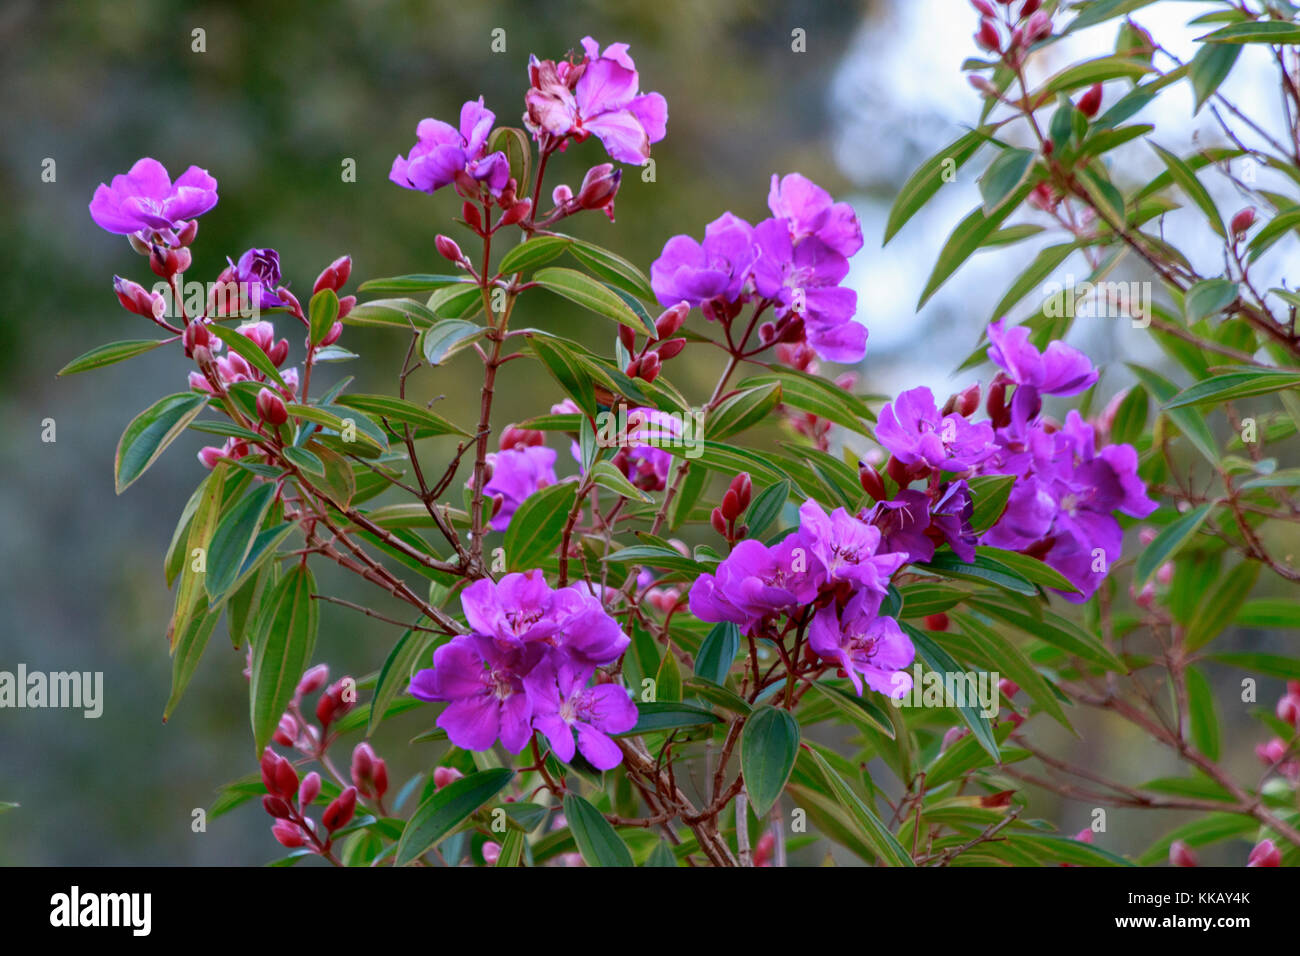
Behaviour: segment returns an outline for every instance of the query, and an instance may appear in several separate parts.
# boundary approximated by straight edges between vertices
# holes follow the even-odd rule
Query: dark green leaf
[[[416,809],[406,826],[398,843],[394,863],[400,866],[407,865],[421,856],[501,791],[514,776],[514,771],[507,768],[496,768],[470,774],[447,785],[435,792]]]

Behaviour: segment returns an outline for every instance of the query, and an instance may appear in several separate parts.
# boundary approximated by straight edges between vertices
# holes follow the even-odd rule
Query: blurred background
[[[883,251],[879,243],[890,202],[909,172],[976,118],[981,103],[958,68],[973,51],[974,14],[962,0],[874,0],[856,3],[672,0],[632,5],[550,0],[464,3],[323,0],[277,3],[102,2],[57,4],[12,0],[0,10],[0,183],[6,210],[1,218],[0,426],[0,670],[103,671],[105,704],[97,721],[70,710],[0,711],[0,798],[22,806],[0,816],[0,864],[260,864],[280,854],[255,803],[192,831],[192,810],[211,806],[218,785],[256,770],[248,728],[244,659],[217,632],[184,702],[166,727],[160,719],[171,677],[163,634],[172,605],[160,565],[176,519],[203,471],[194,457],[203,436],[188,433],[120,499],[113,494],[112,454],[124,424],[162,394],[184,390],[188,363],[168,349],[105,370],[57,380],[56,370],[100,342],[149,336],[151,327],[118,307],[110,283],[114,273],[151,285],[153,276],[124,240],[95,228],[86,208],[96,185],[151,155],[176,175],[194,163],[218,178],[221,204],[202,218],[190,278],[206,281],[251,245],[278,248],[290,286],[302,292],[333,257],[351,253],[354,279],[446,270],[432,243],[459,206],[449,189],[432,198],[396,188],[386,178],[394,154],[408,152],[417,122],[428,115],[454,121],[462,102],[482,94],[502,125],[518,125],[529,53],[558,60],[584,36],[629,42],[645,89],[669,100],[668,137],[655,147],[655,183],[627,170],[612,226],[601,215],[574,221],[570,231],[602,243],[646,268],[673,233],[696,234],[725,209],[754,221],[763,218],[770,175],[798,170],[858,208],[867,241],[851,277],[871,335],[857,390],[884,394],[917,384],[950,389],[955,367],[975,345],[992,306],[1032,252],[1031,244],[978,256],[919,313],[913,307],[948,230],[978,201],[976,161]],[[1082,721],[1083,740],[1053,739],[1049,745],[1131,782],[1178,771],[1167,755],[1122,729]],[[338,675],[375,670],[399,632],[339,607],[324,606],[317,655]],[[359,391],[385,391],[400,364],[407,341],[384,331],[348,329],[342,342],[365,357],[327,375],[355,374]],[[1162,360],[1143,335],[1114,320],[1080,321],[1078,341],[1100,364]],[[1249,774],[1263,730],[1237,701],[1236,675],[1223,673],[1220,698],[1230,764]],[[560,394],[523,364],[506,366],[497,424],[543,412]],[[421,716],[389,722],[375,741],[396,782],[428,767],[432,754],[404,744],[428,722]],[[1180,89],[1162,100],[1156,120],[1170,149],[1216,140],[1212,129],[1191,118],[1191,93]],[[479,385],[468,362],[421,384],[451,419],[471,420]],[[1134,853],[1178,819],[1112,812],[1101,846]],[[602,327],[534,295],[526,322],[576,335],[608,335]],[[1225,89],[1266,118],[1277,108],[1248,55]],[[1055,50],[1039,71],[1112,48],[1114,25],[1085,32]],[[546,185],[577,182],[604,155],[594,140],[560,156]],[[1038,795],[1032,809],[1070,834],[1089,822],[1088,808]],[[1197,4],[1163,4],[1135,19],[1183,39]],[[695,401],[704,400],[716,369],[686,356],[673,379]],[[1279,635],[1239,634],[1240,648],[1281,650]],[[1108,372],[1098,400],[1126,384]],[[505,52],[492,52],[494,29],[505,29]],[[1264,680],[1259,700],[1272,702],[1279,688]],[[54,420],[56,441],[41,441],[47,418]],[[340,175],[346,161],[355,161],[355,183]],[[320,574],[347,595],[355,585]]]

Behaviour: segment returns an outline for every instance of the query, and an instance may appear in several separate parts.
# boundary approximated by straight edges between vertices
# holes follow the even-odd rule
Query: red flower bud
[[[736,520],[744,512],[740,504],[739,497],[733,489],[728,489],[723,498],[720,509],[723,518],[730,522]]]
[[[1279,699],[1276,709],[1276,714],[1278,718],[1300,729],[1300,695],[1287,694]]]
[[[440,766],[434,769],[433,780],[436,789],[439,790],[458,779],[462,779],[463,775],[460,771],[450,767]]]
[[[295,700],[300,700],[303,696],[313,693],[323,687],[328,680],[329,668],[327,664],[320,664],[310,668],[304,673],[295,690]]]
[[[1101,107],[1103,91],[1101,83],[1096,83],[1078,100],[1076,106],[1084,116],[1091,118],[1095,116]]]
[[[482,219],[478,208],[472,201],[467,201],[463,204],[462,211],[462,217],[469,228],[478,233],[482,234]]]
[[[1247,867],[1279,867],[1281,863],[1281,854],[1277,848],[1271,840],[1265,839],[1255,846],[1249,855]]]
[[[331,346],[337,342],[341,336],[343,329],[343,323],[337,320],[331,327],[319,344],[323,347]]]
[[[591,210],[604,209],[612,204],[620,185],[622,172],[609,163],[603,163],[589,169],[584,178],[576,197],[577,204],[584,209]]]
[[[999,689],[1004,696],[1010,700],[1015,697],[1020,688],[1015,682],[1005,678],[999,681]]]
[[[940,631],[940,632],[947,631],[949,626],[949,620],[946,614],[940,613],[925,616],[923,623],[927,630]]]
[[[641,358],[635,358],[630,361],[625,370],[625,374],[632,378],[636,378],[640,376],[641,362]]]
[[[350,313],[357,303],[357,299],[355,295],[350,295],[339,298],[339,319],[343,319]]]
[[[511,204],[499,221],[499,225],[503,226],[507,226],[515,224],[525,219],[531,211],[532,207],[532,203],[531,199],[522,199]]]
[[[750,475],[745,472],[741,472],[733,478],[729,485],[729,490],[734,491],[737,495],[742,509],[748,508],[751,499],[752,491],[752,481]]]
[[[631,327],[620,324],[618,334],[619,340],[627,350],[631,351],[635,348],[636,333]]]
[[[1230,224],[1230,231],[1234,237],[1240,236],[1250,229],[1255,220],[1255,211],[1253,207],[1246,207],[1234,215]]]
[[[1025,0],[1020,14],[1022,18],[1030,16],[1040,9],[1041,5],[1041,0]]]
[[[264,421],[274,426],[284,425],[288,418],[287,409],[283,400],[268,388],[262,388],[257,396],[256,407],[259,417]]]
[[[276,793],[290,800],[296,794],[299,784],[298,775],[292,764],[288,760],[281,758],[275,769],[275,777]]]
[[[498,843],[491,841],[483,843],[482,850],[482,854],[484,861],[487,865],[495,866],[500,856],[501,847]]]
[[[347,824],[353,817],[355,810],[357,795],[357,788],[350,786],[343,791],[326,809],[320,820],[326,829],[332,832]]]
[[[312,291],[313,295],[325,289],[339,290],[345,285],[350,275],[352,263],[350,257],[345,255],[335,260],[321,272],[315,281]]]
[[[185,352],[186,356],[193,356],[195,347],[209,347],[212,338],[206,323],[199,321],[194,321],[187,326],[182,337]]]
[[[1001,47],[1001,42],[995,22],[986,17],[981,19],[980,27],[975,35],[975,41],[982,48],[989,52],[998,52]]]
[[[996,17],[996,13],[994,7],[986,0],[971,0],[972,5],[983,17]]]
[[[886,499],[886,493],[882,478],[877,470],[869,464],[859,462],[859,477],[860,483],[864,490],[875,501],[879,502]]]
[[[165,307],[164,301],[161,296],[157,296],[135,282],[114,276],[114,290],[123,308],[132,313],[151,318],[160,317]]]
[[[1197,857],[1183,841],[1179,840],[1173,842],[1170,847],[1169,856],[1171,864],[1178,867],[1194,867],[1198,865]]]
[[[655,346],[654,351],[657,352],[661,359],[665,361],[674,358],[683,351],[687,343],[686,338],[674,338],[663,341]]]
[[[313,771],[304,777],[298,791],[299,806],[305,811],[313,802],[321,791],[321,779],[319,773]]]
[[[268,814],[278,819],[285,819],[291,816],[292,810],[287,801],[280,797],[267,794],[262,797],[262,805]]]
[[[302,847],[305,842],[304,834],[298,825],[287,820],[280,820],[272,826],[272,832],[278,842],[287,848],[295,848]]]
[[[661,360],[659,354],[655,352],[649,352],[641,357],[640,364],[639,377],[651,384],[658,375],[661,369]]]
[[[278,368],[286,361],[289,351],[289,344],[287,339],[282,339],[267,349],[267,355],[271,362]]]
[[[958,393],[954,405],[954,411],[964,417],[969,417],[978,409],[980,400],[980,387],[977,382]]]
[[[724,516],[719,508],[714,508],[710,515],[710,522],[714,530],[721,536],[726,537],[727,533],[727,525]]]
[[[675,334],[681,327],[689,314],[690,308],[689,303],[683,301],[663,312],[655,321],[656,338],[665,339]]]

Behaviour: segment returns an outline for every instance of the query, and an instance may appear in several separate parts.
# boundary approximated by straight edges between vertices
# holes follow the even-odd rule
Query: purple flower
[[[1042,394],[1075,395],[1094,385],[1099,375],[1085,354],[1061,341],[1052,341],[1042,354],[1029,340],[1030,330],[1022,325],[1005,330],[1005,320],[998,320],[988,327],[989,346],[988,355],[1018,385],[1032,386]]]
[[[817,594],[822,574],[814,558],[811,562],[807,542],[797,532],[788,536],[779,544],[770,548],[753,539],[740,542],[712,574],[703,574],[693,583],[689,595],[689,609],[699,619],[712,622],[729,621],[738,624],[745,633],[754,633],[765,621],[809,604]]]
[[[797,314],[803,318],[808,343],[824,360],[848,363],[860,361],[865,351],[867,329],[853,320],[857,302],[856,292],[838,285],[848,275],[849,265],[845,256],[814,235],[805,235],[797,244],[793,242],[788,220],[772,218],[764,221],[754,228],[754,237],[762,253],[754,266],[754,284],[759,294],[776,302],[778,316]]]
[[[809,499],[800,508],[800,534],[812,554],[820,563],[830,587],[846,582],[860,589],[883,595],[888,591],[889,578],[908,559],[906,554],[894,553],[876,554],[882,538],[881,530],[850,515],[844,508],[837,508],[829,517],[816,501]]]
[[[253,248],[242,254],[237,263],[230,262],[231,279],[239,284],[247,283],[252,293],[252,302],[258,309],[282,307],[285,303],[277,297],[274,290],[279,287],[281,279],[281,271],[278,253],[272,248],[261,249]]]
[[[893,618],[879,616],[881,596],[863,591],[853,595],[838,616],[834,605],[825,606],[815,614],[809,629],[809,645],[823,658],[834,662],[847,673],[860,697],[865,683],[874,690],[892,697],[902,698],[911,688],[913,682],[904,670],[914,661],[915,652],[911,642]]]
[[[834,202],[828,192],[800,174],[793,173],[781,178],[774,174],[771,181],[768,204],[773,216],[787,221],[791,240],[795,244],[812,235],[845,258],[851,257],[862,248],[863,242],[859,220],[848,203]]]
[[[901,393],[895,402],[885,405],[880,414],[876,432],[877,440],[906,466],[926,466],[944,471],[961,472],[975,467],[993,452],[993,428],[987,423],[973,424],[963,416],[953,413],[941,418],[930,389],[919,387]]]
[[[422,700],[449,703],[437,719],[437,726],[443,728],[456,746],[469,750],[487,750],[499,739],[512,754],[521,752],[531,737],[532,705],[525,691],[521,673],[527,671],[519,653],[503,653],[488,639],[472,635],[458,637],[434,651],[434,668],[419,671],[412,679],[409,688],[412,695]],[[534,645],[528,655],[540,659],[542,647]]]
[[[630,731],[637,722],[637,710],[622,685],[610,683],[586,687],[591,672],[566,663],[558,667],[548,659],[541,662],[530,674],[525,682],[534,708],[533,727],[546,736],[556,757],[566,763],[572,762],[576,748],[593,766],[602,771],[611,769],[621,763],[622,753],[609,735]]]
[[[593,133],[601,142],[612,159],[640,166],[648,159],[651,144],[660,141],[666,133],[667,108],[665,99],[658,93],[640,94],[637,71],[624,43],[611,44],[602,53],[597,42],[590,37],[583,37],[582,44],[586,57],[581,63],[572,64],[530,59],[530,89],[526,95],[526,123],[536,135],[546,134],[560,141],[571,136],[580,142]]]
[[[976,536],[971,527],[974,505],[966,480],[958,480],[948,484],[930,510],[932,523],[960,560],[970,563],[975,559]]]
[[[922,491],[903,489],[891,500],[877,502],[867,517],[867,522],[880,529],[882,535],[880,549],[882,553],[895,552],[903,554],[909,562],[928,562],[934,555],[936,543],[925,533],[931,524],[929,496]]]
[[[462,107],[459,130],[444,122],[430,118],[423,119],[417,126],[418,140],[406,158],[399,155],[394,159],[389,177],[391,181],[405,188],[431,193],[455,180],[457,173],[464,172],[477,181],[486,183],[493,195],[499,194],[509,181],[509,163],[504,153],[499,151],[487,154],[487,142],[496,116],[485,107],[481,96],[477,101],[468,101]]]
[[[203,169],[192,165],[173,183],[163,165],[152,158],[142,158],[136,162],[128,173],[113,178],[111,187],[102,183],[97,187],[89,207],[92,218],[101,228],[116,234],[163,232],[175,228],[181,221],[194,218],[212,209],[218,201],[216,180]]]
[[[554,467],[557,452],[544,446],[536,445],[503,450],[486,456],[492,467],[492,477],[484,486],[485,493],[490,496],[500,494],[503,498],[503,505],[489,523],[494,530],[503,531],[507,528],[513,515],[522,502],[538,490],[557,483]]]
[[[658,299],[666,308],[685,300],[694,308],[712,300],[719,299],[729,303],[739,301],[759,250],[754,241],[754,229],[749,223],[727,212],[707,226],[703,244],[685,235],[673,236],[665,245],[660,257],[651,264],[651,284]]]

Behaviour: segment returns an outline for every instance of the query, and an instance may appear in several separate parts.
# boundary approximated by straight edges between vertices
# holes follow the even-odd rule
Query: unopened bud
[[[506,226],[513,225],[525,219],[531,211],[532,207],[531,199],[521,199],[511,204],[506,210],[499,222],[499,225]]]
[[[462,211],[462,218],[472,231],[482,233],[482,219],[478,208],[472,201],[467,201],[463,204]]]
[[[279,843],[287,848],[298,848],[304,845],[305,839],[300,827],[296,824],[287,820],[279,820],[272,827],[272,832]]]
[[[867,463],[859,462],[859,477],[860,483],[865,492],[876,502],[885,500],[886,493],[882,477],[876,469]]]
[[[1300,697],[1292,694],[1286,694],[1279,699],[1276,709],[1276,714],[1279,719],[1300,729]]]
[[[1240,236],[1250,229],[1255,220],[1255,211],[1253,207],[1245,207],[1233,216],[1230,225],[1230,231],[1234,237]]]
[[[556,186],[552,192],[552,201],[556,207],[562,207],[573,200],[573,192],[569,186],[562,184]]]
[[[949,626],[949,620],[946,614],[940,612],[925,616],[923,623],[928,630],[938,631],[943,632],[948,630]]]
[[[197,235],[198,229],[198,220],[189,220],[177,233],[177,239],[180,245],[185,246],[191,245]]]
[[[298,791],[299,806],[304,810],[312,804],[321,791],[321,779],[319,773],[312,771],[304,777]]]
[[[438,253],[451,262],[458,264],[464,260],[464,255],[458,244],[452,239],[446,235],[438,234],[435,239],[435,245]]]
[[[589,169],[583,180],[576,198],[580,208],[591,210],[604,209],[613,202],[621,181],[622,172],[609,163],[603,163]]]
[[[285,819],[291,816],[292,809],[287,801],[281,797],[268,794],[262,797],[262,804],[267,813],[273,817],[279,819]]]
[[[464,776],[459,770],[450,767],[440,766],[434,769],[433,780],[436,789],[439,790],[448,785],[456,780],[460,779]]]
[[[343,331],[343,323],[337,320],[331,327],[319,344],[323,347],[330,346],[336,343],[339,339]]]
[[[682,326],[690,311],[689,303],[682,301],[663,312],[655,321],[656,339],[667,339],[676,333]]]
[[[1174,842],[1170,845],[1169,856],[1171,864],[1177,867],[1194,867],[1198,865],[1197,857],[1183,841],[1179,840]]]
[[[256,399],[256,409],[259,416],[262,420],[274,426],[284,425],[288,418],[287,408],[281,397],[267,388],[262,388]]]
[[[1247,867],[1281,867],[1281,853],[1271,840],[1265,839],[1253,848],[1248,858]]]
[[[659,354],[655,352],[649,352],[641,358],[640,362],[639,377],[648,383],[652,383],[661,371],[661,360]]]
[[[315,281],[312,291],[313,295],[324,289],[339,290],[345,285],[350,275],[352,263],[350,257],[345,255],[335,260],[321,272]]]
[[[727,533],[727,523],[720,509],[715,507],[710,514],[710,523],[714,530],[721,536],[726,537]]]
[[[991,18],[981,18],[980,26],[975,36],[976,43],[982,48],[989,52],[996,52],[1000,50],[1001,42],[995,22]]]
[[[211,342],[211,335],[205,322],[193,321],[185,329],[182,338],[185,354],[192,357],[196,347],[208,347]]]
[[[482,855],[486,864],[495,866],[500,856],[501,847],[498,843],[491,841],[483,843],[482,850]]]
[[[620,341],[625,348],[630,351],[634,350],[636,336],[635,331],[629,326],[620,324],[618,335]]]
[[[1099,110],[1102,102],[1102,85],[1098,83],[1092,86],[1078,101],[1076,105],[1078,109],[1084,116],[1091,118],[1095,116]]]
[[[672,338],[664,341],[656,345],[654,350],[660,357],[664,361],[674,358],[684,350],[687,342],[686,338]]]
[[[729,522],[731,522],[738,518],[743,512],[739,501],[739,497],[733,489],[728,489],[723,498],[720,508],[722,517]]]
[[[353,817],[355,810],[357,795],[357,788],[349,786],[333,801],[328,806],[321,818],[321,822],[328,831],[334,831],[347,824]]]
[[[329,668],[327,664],[319,664],[310,668],[304,673],[295,690],[295,699],[300,700],[304,696],[315,692],[325,685],[328,680]]]

